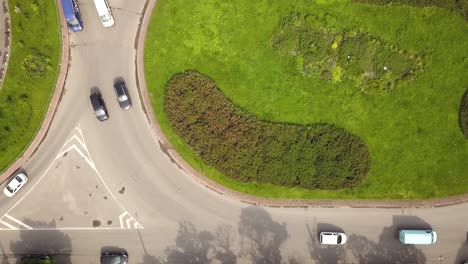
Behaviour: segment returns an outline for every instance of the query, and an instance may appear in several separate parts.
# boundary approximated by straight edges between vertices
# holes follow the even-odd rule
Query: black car
[[[121,108],[124,109],[128,109],[132,106],[131,102],[125,82],[121,81],[118,82],[114,84],[114,88],[116,93],[117,99]]]
[[[99,92],[97,92],[90,95],[90,97],[91,103],[96,115],[97,119],[101,121],[105,121],[106,120],[109,118],[108,113],[101,95]]]
[[[107,253],[102,253],[101,258],[100,260],[101,264],[127,264],[128,262],[128,257],[127,253],[123,252],[115,253],[111,253],[105,252]]]

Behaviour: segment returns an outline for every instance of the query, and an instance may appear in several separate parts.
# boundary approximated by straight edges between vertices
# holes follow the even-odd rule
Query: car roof
[[[119,96],[122,95],[126,94],[125,87],[125,83],[123,82],[119,82],[114,84],[114,89],[115,87],[116,92]]]
[[[322,243],[326,243],[324,244],[330,243],[335,244],[337,243],[338,235],[340,234],[336,233],[326,232],[327,233],[323,233],[322,239]]]
[[[66,18],[67,19],[74,19],[75,17],[73,4],[72,0],[62,0],[62,5],[64,13],[64,15]]]
[[[93,107],[95,111],[96,111],[102,108],[101,105],[102,105],[99,99],[100,97],[100,93],[94,93],[90,95],[90,99]]]

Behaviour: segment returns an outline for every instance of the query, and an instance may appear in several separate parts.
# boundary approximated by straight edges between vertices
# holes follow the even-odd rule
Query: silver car
[[[127,86],[126,88],[125,82],[121,81],[120,81],[116,83],[115,82],[114,87],[117,98],[119,104],[122,109],[129,109],[132,105],[130,97],[128,93]]]
[[[22,188],[22,186],[26,184],[28,180],[27,176],[23,173],[19,173],[11,180],[5,188],[4,190],[4,194],[8,197],[11,197],[15,195],[18,190]]]

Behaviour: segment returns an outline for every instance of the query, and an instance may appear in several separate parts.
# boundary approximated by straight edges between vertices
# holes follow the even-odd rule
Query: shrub
[[[312,189],[336,189],[356,187],[366,176],[371,166],[370,155],[366,145],[357,137],[343,129],[330,124],[314,124],[303,126],[262,121],[228,101],[212,80],[201,74],[191,70],[174,76],[167,83],[164,100],[164,110],[175,132],[208,164],[215,167],[227,176],[242,182],[260,182],[291,187],[295,186]]]
[[[36,49],[33,49],[31,53],[27,55],[22,64],[23,69],[27,71],[28,74],[32,76],[36,75],[40,75],[45,74],[46,70],[50,69],[50,59],[45,55],[41,53]]]
[[[468,138],[468,89],[466,89],[461,101],[459,113],[459,124],[462,132],[465,137]]]

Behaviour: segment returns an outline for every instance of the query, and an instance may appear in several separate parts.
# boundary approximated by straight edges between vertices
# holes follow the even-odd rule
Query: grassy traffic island
[[[425,199],[468,193],[468,112],[466,90],[468,86],[468,24],[465,19],[466,10],[437,5],[429,6],[387,5],[381,1],[337,1],[333,0],[297,1],[293,5],[285,1],[267,2],[206,0],[194,2],[159,0],[154,12],[146,41],[145,66],[147,84],[158,121],[174,147],[189,164],[211,179],[237,191],[265,197],[306,199],[327,198]]]
[[[6,169],[26,148],[32,140],[39,128],[45,115],[55,84],[58,73],[59,61],[61,52],[59,23],[55,1],[37,0],[32,1],[8,0],[8,6],[11,19],[11,53],[7,72],[0,93],[0,172]]]

